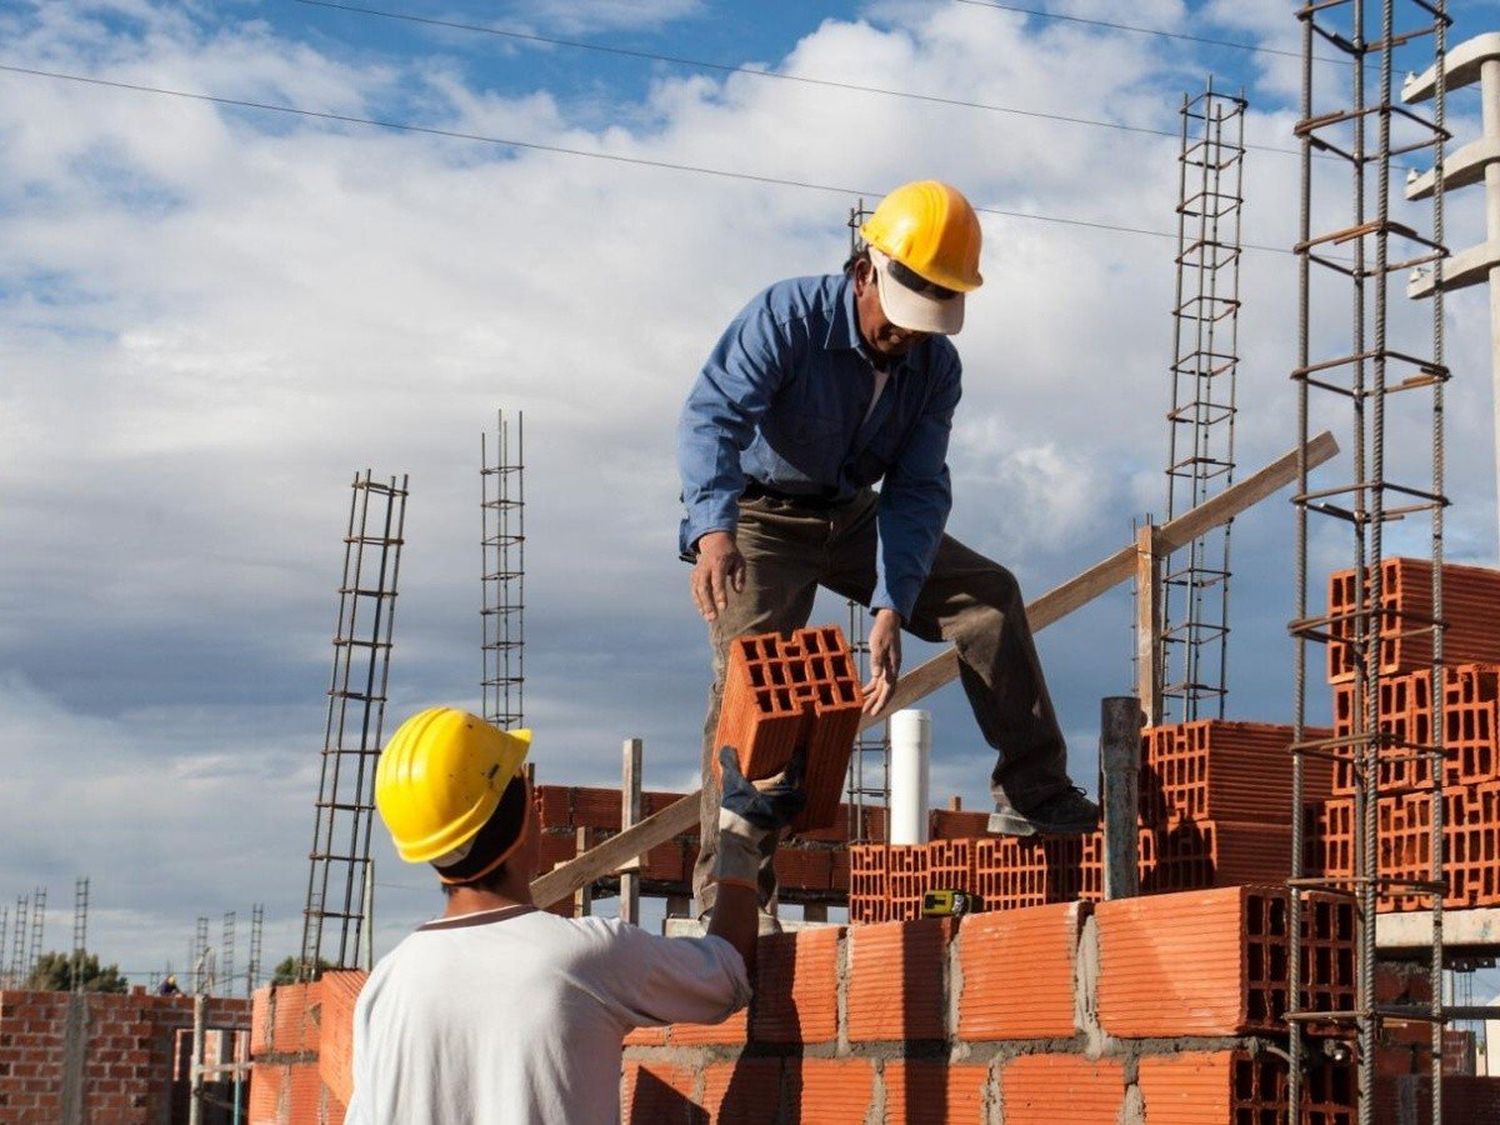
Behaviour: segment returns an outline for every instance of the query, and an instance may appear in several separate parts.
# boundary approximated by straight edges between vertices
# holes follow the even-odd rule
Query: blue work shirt
[[[951,507],[951,487],[946,457],[953,413],[961,393],[961,365],[952,343],[945,336],[930,336],[895,364],[884,392],[867,418],[876,378],[858,327],[852,279],[843,274],[780,281],[757,296],[730,324],[692,386],[678,425],[678,455],[686,514],[680,529],[680,551],[690,559],[697,540],[708,531],[736,531],[739,500],[748,476],[777,491],[844,501],[883,478],[877,521],[877,578],[871,609],[894,608],[906,622],[928,574]]]

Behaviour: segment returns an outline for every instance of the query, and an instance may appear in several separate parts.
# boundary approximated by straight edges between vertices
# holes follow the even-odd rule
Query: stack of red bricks
[[[1447,881],[1446,906],[1457,908],[1500,905],[1500,570],[1450,565],[1444,567],[1444,666],[1441,672],[1445,858]],[[1380,875],[1414,883],[1429,879],[1432,844],[1431,757],[1420,750],[1435,744],[1431,635],[1422,629],[1432,619],[1432,569],[1429,561],[1388,558],[1380,565],[1382,628],[1396,635],[1382,643],[1379,680],[1374,699],[1375,723],[1388,742],[1379,748],[1377,767],[1382,797],[1377,808]],[[1351,750],[1343,748],[1335,765],[1331,797],[1309,808],[1309,868],[1331,876],[1352,876],[1354,864],[1354,774]],[[1366,700],[1356,686],[1355,653],[1347,642],[1336,640],[1328,645],[1328,673],[1333,692],[1334,736],[1351,736]],[[1329,613],[1334,618],[1356,609],[1353,571],[1342,571],[1330,578]],[[1428,896],[1396,892],[1383,896],[1382,910],[1424,908]],[[1347,639],[1353,623],[1334,619],[1330,631]]]
[[[1287,900],[1282,889],[1234,887],[1108,902],[1057,904],[967,916],[804,931],[761,939],[756,993],[749,1010],[720,1025],[678,1025],[633,1033],[628,1039],[622,1097],[626,1119],[636,1123],[720,1121],[1004,1122],[1008,1125],[1115,1125],[1121,1120],[1194,1123],[1286,1120]],[[1353,912],[1331,899],[1306,912],[1303,946],[1309,991],[1304,1006],[1352,1004]],[[1353,1070],[1315,1049],[1303,1119],[1345,1125],[1352,1122]]]
[[[139,989],[129,994],[113,994],[18,990],[0,991],[0,1121],[8,1123],[47,1123],[68,1120],[147,1124],[185,1117],[193,1019],[192,998],[151,996]],[[207,1004],[206,1021],[209,1028],[243,1029],[249,1025],[248,1001],[213,997]],[[227,1098],[227,1091],[221,1088],[213,1092]],[[221,1037],[232,1040],[232,1030]]]
[[[251,1039],[252,1067],[247,1125],[342,1125],[353,1087],[352,1060],[354,1006],[368,974],[360,971],[334,971],[313,982],[264,987],[254,994]]]
[[[1292,759],[1290,726],[1205,720],[1147,729],[1143,737],[1139,834],[1139,875],[1143,893],[1280,881],[1290,869]],[[1071,837],[936,839],[925,845],[862,844],[851,847],[850,920],[858,923],[918,917],[925,889],[956,889],[976,893],[982,910],[1006,910],[1076,900],[1097,901],[1102,898],[1103,838],[1099,832]],[[1332,771],[1326,762],[1308,759],[1303,788],[1309,798],[1329,795]]]

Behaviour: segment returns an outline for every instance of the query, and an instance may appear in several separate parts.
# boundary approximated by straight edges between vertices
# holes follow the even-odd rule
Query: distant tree
[[[26,981],[26,989],[49,991],[69,991],[72,987],[72,970],[74,955],[61,952],[49,952],[41,955]],[[128,982],[114,963],[101,968],[97,955],[84,952],[78,960],[83,990],[92,992],[123,993],[128,990]]]
[[[300,957],[288,956],[275,966],[271,983],[275,985],[282,985],[295,983],[303,979],[299,971],[302,963]],[[334,967],[331,963],[319,957],[316,970],[311,975],[311,979],[318,980],[324,972]]]

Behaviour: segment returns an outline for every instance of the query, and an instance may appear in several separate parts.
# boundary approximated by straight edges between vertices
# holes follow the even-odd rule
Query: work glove
[[[748,781],[740,770],[734,750],[726,744],[719,751],[722,779],[722,793],[719,820],[719,843],[716,862],[716,881],[734,883],[755,889],[763,842],[768,834],[780,832],[805,807],[807,795],[803,786],[807,751],[798,748],[784,771],[775,777],[756,783]]]

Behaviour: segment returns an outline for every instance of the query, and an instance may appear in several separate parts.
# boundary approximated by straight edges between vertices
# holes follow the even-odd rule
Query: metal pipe
[[[1106,900],[1139,895],[1139,836],[1138,831],[1141,736],[1143,714],[1140,700],[1133,696],[1104,697],[1101,704],[1100,758],[1103,777],[1102,793],[1105,855],[1103,892]]]

